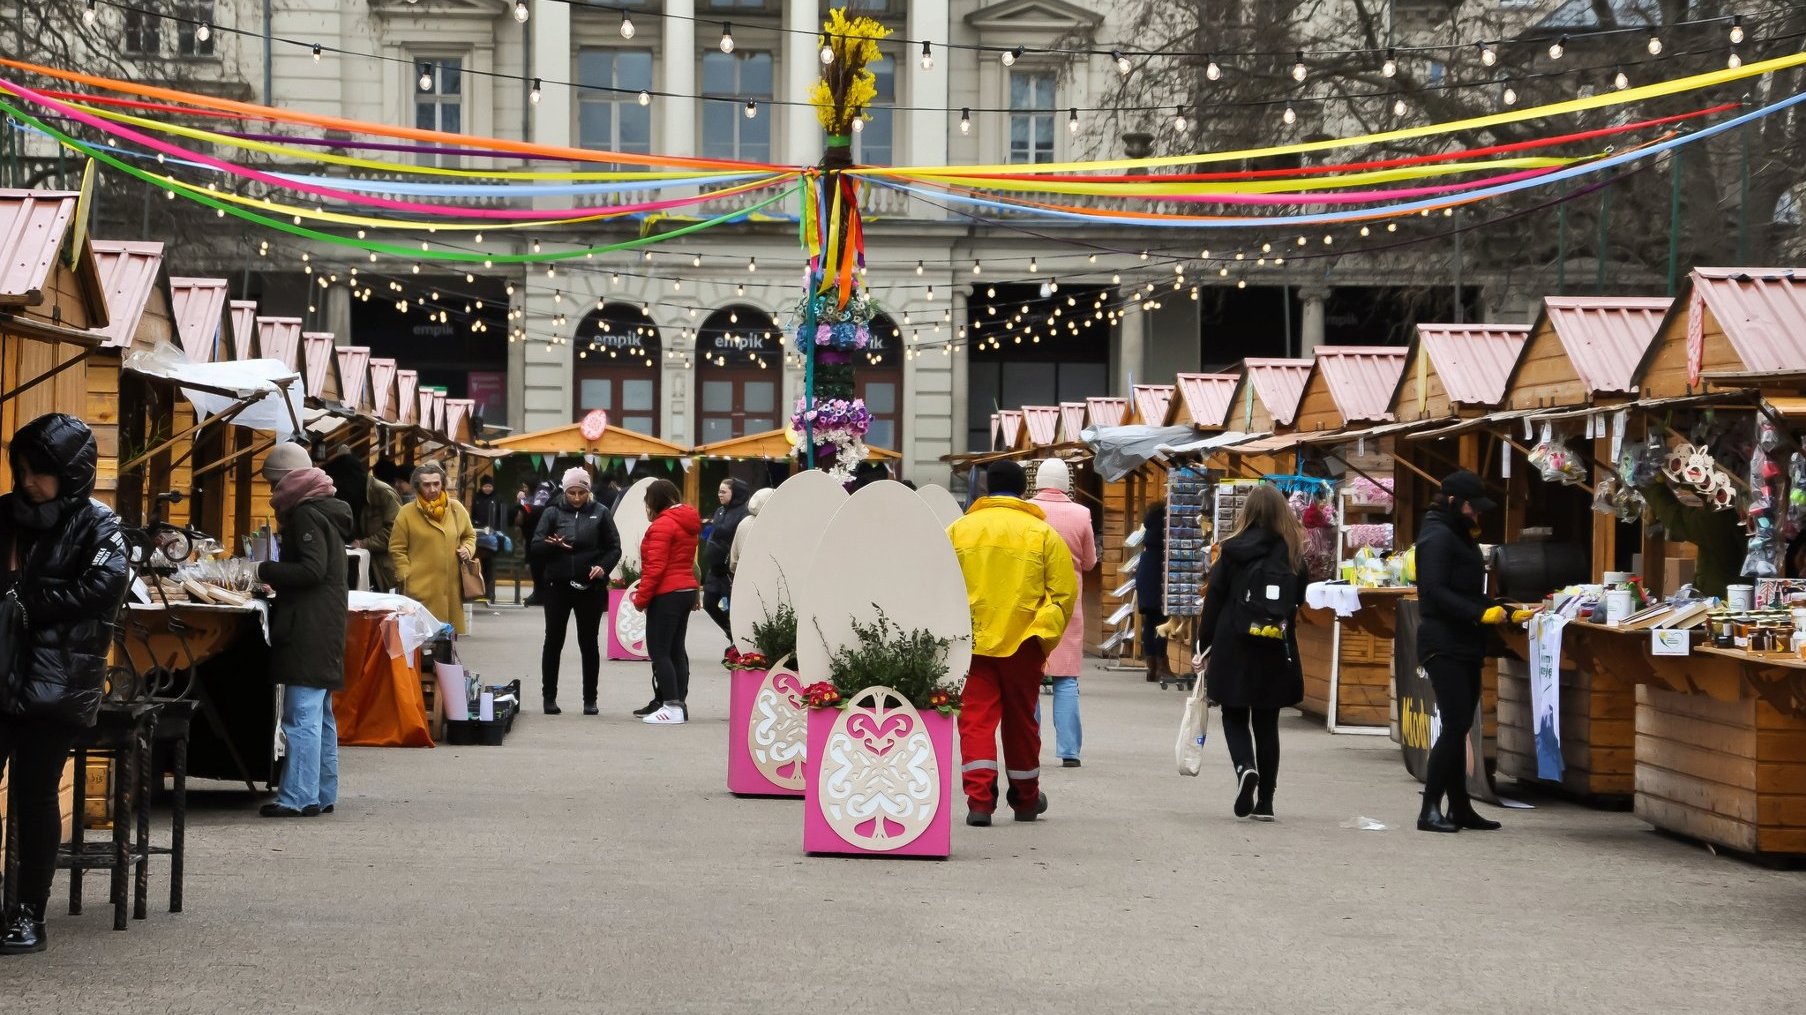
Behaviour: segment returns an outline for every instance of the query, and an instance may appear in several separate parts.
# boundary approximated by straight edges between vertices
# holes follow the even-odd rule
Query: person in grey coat
[[[348,619],[347,544],[354,530],[350,505],[337,498],[331,478],[313,465],[303,445],[285,442],[270,452],[262,473],[273,489],[271,503],[279,523],[280,559],[260,565],[258,578],[274,592],[270,625],[270,677],[284,688],[281,726],[288,749],[277,800],[260,809],[264,817],[309,817],[334,811],[338,788],[338,742],[331,693],[344,688],[344,653]]]

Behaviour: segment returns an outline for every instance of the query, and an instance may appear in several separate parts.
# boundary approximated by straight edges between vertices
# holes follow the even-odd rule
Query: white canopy
[[[272,431],[283,441],[295,435],[296,421],[302,418],[304,387],[299,374],[276,359],[260,359],[203,363],[191,362],[176,347],[166,342],[131,352],[124,362],[125,368],[142,375],[176,383],[203,419],[233,410],[246,401],[250,403],[229,420],[233,424],[257,430]]]

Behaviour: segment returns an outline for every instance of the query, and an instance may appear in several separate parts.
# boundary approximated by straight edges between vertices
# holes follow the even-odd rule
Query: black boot
[[[549,715],[557,715],[561,714],[561,710],[553,697],[546,697],[544,700],[544,714]]]
[[[12,910],[0,931],[0,955],[19,955],[46,951],[47,939],[44,922],[44,907],[22,904]]]
[[[1423,803],[1417,823],[1417,830],[1444,833],[1455,833],[1460,831],[1460,826],[1443,815],[1440,808],[1440,793],[1435,798],[1426,792],[1423,798]]]
[[[1470,801],[1450,801],[1446,817],[1461,829],[1489,831],[1502,829],[1502,823],[1481,817],[1473,808]]]

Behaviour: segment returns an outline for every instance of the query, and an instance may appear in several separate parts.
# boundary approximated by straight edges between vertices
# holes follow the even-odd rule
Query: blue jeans
[[[285,686],[281,724],[287,746],[286,760],[277,799],[279,805],[297,810],[316,805],[322,808],[335,805],[338,789],[338,735],[330,691],[322,688]]]
[[[1062,759],[1079,758],[1082,744],[1082,727],[1080,719],[1078,681],[1076,677],[1053,677],[1052,681],[1053,695],[1052,709],[1056,736],[1056,756]]]

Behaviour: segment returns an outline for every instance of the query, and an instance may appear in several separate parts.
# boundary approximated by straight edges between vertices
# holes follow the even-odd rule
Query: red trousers
[[[963,692],[958,724],[963,764],[962,777],[970,808],[987,814],[995,810],[998,800],[997,732],[1001,722],[1005,771],[1011,787],[1011,801],[1031,810],[1038,796],[1040,733],[1035,714],[1045,656],[1038,640],[1032,638],[1007,658],[974,655]]]

